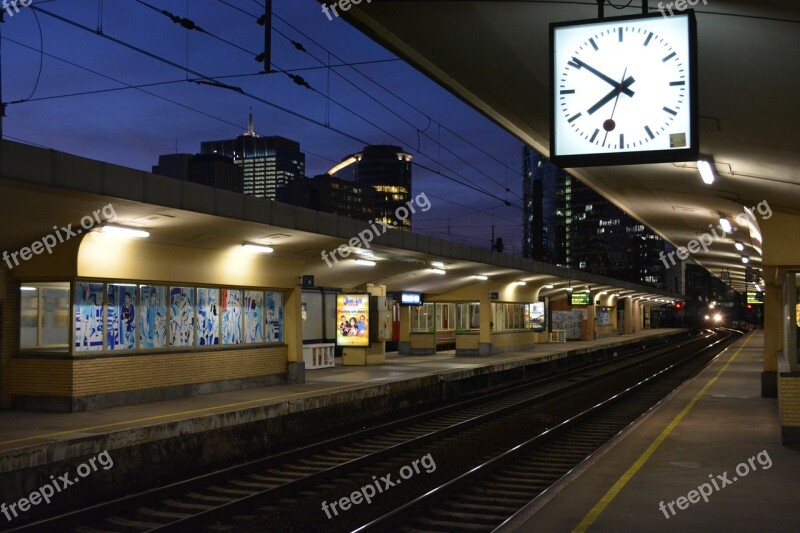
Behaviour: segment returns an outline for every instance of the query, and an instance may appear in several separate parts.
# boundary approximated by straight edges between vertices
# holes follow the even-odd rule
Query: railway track
[[[514,522],[516,513],[535,499],[641,416],[715,356],[713,348],[731,337],[727,337],[702,350],[701,358],[691,357],[677,362],[526,441],[452,479],[415,499],[355,530],[360,533],[369,531],[438,532],[466,531],[485,532],[498,531]]]
[[[459,403],[280,454],[233,467],[22,526],[14,531],[78,531],[84,533],[119,531],[177,531],[198,530],[232,516],[252,513],[254,509],[267,512],[275,502],[292,502],[300,495],[308,494],[330,482],[379,465],[391,459],[456,435],[477,434],[527,408],[623,371],[675,352],[678,348],[674,344],[647,350],[608,362],[594,364],[534,382]],[[693,351],[699,344],[708,343],[708,335],[704,335],[681,342],[680,350]]]

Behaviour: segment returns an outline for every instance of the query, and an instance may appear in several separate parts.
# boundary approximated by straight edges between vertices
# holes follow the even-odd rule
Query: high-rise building
[[[276,199],[278,190],[294,180],[305,177],[305,157],[298,142],[280,136],[262,137],[254,133],[252,115],[250,114],[247,132],[231,140],[207,141],[201,143],[201,154],[220,154],[232,158],[234,163],[242,167],[244,176],[243,187],[243,194],[262,198]]]
[[[153,173],[204,185],[215,187],[239,193],[243,193],[243,171],[241,167],[235,164],[231,158],[218,154],[180,154],[159,155],[159,163],[151,169]]]
[[[367,222],[375,219],[375,189],[367,185],[361,185],[325,174],[311,178],[297,179],[278,191],[278,201]]]
[[[399,229],[411,231],[412,213],[400,221],[395,215],[397,208],[403,206],[411,199],[412,187],[411,154],[404,152],[401,147],[388,145],[365,146],[362,152],[347,156],[340,163],[329,170],[327,174],[362,187],[370,187],[374,190],[375,198],[374,210],[371,217],[374,220],[380,220]]]
[[[666,244],[661,238],[593,190],[553,164],[530,147],[525,145],[523,154],[524,208],[523,256],[549,263],[661,288],[665,287],[664,273],[665,267],[659,256]]]

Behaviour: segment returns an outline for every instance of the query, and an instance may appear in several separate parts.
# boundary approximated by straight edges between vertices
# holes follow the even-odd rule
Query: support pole
[[[597,0],[598,8],[598,19],[604,19],[604,8],[605,0]]]

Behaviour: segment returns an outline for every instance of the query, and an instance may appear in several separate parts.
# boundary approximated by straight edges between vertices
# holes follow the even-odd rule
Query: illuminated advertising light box
[[[528,323],[528,329],[535,331],[544,331],[545,327],[545,304],[542,302],[536,302],[527,305],[526,307]]]
[[[591,305],[592,301],[592,297],[590,293],[580,292],[582,293],[572,293],[570,296],[570,306],[586,306]]]
[[[337,294],[337,323],[336,342],[338,346],[363,347],[369,346],[369,294]]]
[[[754,292],[750,291],[747,294],[747,304],[763,304],[764,302],[763,300],[764,296],[763,292],[758,291]]]
[[[422,300],[422,295],[419,293],[401,293],[401,299],[400,301],[401,305],[416,306],[422,305],[423,301]]]

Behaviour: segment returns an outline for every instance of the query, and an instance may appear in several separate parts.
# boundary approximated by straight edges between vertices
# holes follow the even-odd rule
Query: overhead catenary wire
[[[39,5],[31,7],[41,13],[120,45],[181,70],[191,73],[198,78],[195,82],[232,90],[261,103],[279,110],[303,120],[320,126],[362,144],[370,144],[366,141],[341,129],[328,126],[312,118],[274,103],[266,99],[243,90],[243,89],[225,84],[212,77],[169,60],[136,46],[106,34],[99,35],[94,30],[74,21],[43,9]],[[477,192],[486,193],[441,172],[417,163],[421,167],[454,182],[473,189]],[[489,195],[509,206],[508,202],[499,197]]]

